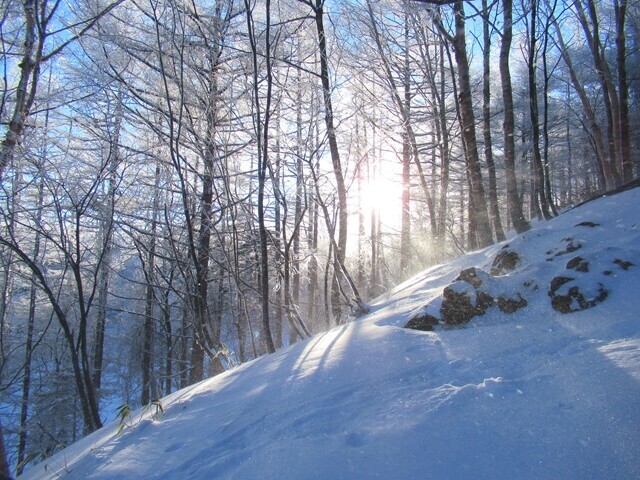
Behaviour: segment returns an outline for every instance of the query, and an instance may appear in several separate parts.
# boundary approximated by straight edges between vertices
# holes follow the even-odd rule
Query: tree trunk
[[[266,72],[267,84],[266,103],[263,115],[260,103],[258,72],[258,55],[253,18],[253,10],[248,0],[245,0],[246,15],[253,62],[253,79],[255,119],[257,136],[258,158],[258,194],[257,201],[260,250],[260,283],[262,319],[261,324],[263,344],[269,353],[276,352],[270,326],[269,294],[268,234],[266,226],[264,194],[269,158],[268,152],[269,138],[269,124],[271,113],[271,95],[273,80],[271,64],[270,9],[271,4],[270,0],[266,0],[265,10],[266,20],[265,40],[266,44]]]
[[[553,216],[557,216],[558,214],[552,192],[551,183],[551,178],[549,152],[549,145],[550,141],[549,130],[549,101],[550,89],[549,91],[550,76],[548,68],[548,51],[549,33],[544,35],[542,56],[544,81],[543,92],[543,106],[544,110],[543,123],[543,142],[544,147],[543,154],[544,180],[545,178],[544,193],[549,207]],[[548,15],[544,26],[545,32],[549,32],[552,25]]]
[[[96,321],[94,342],[93,367],[93,381],[95,389],[98,393],[101,387],[103,363],[108,294],[113,238],[115,201],[117,182],[117,170],[121,160],[119,151],[119,147],[123,114],[120,91],[114,100],[116,102],[114,117],[113,134],[109,134],[109,151],[107,160],[108,182],[105,201],[103,207],[102,218],[100,219],[101,241],[103,249],[102,260],[98,274],[98,295],[96,307]]]
[[[12,480],[12,477],[10,471],[9,463],[8,463],[6,450],[4,442],[4,429],[0,423],[0,480]]]
[[[161,168],[159,161],[156,166],[154,192],[150,241],[145,271],[146,282],[145,307],[145,313],[143,331],[142,374],[141,405],[148,405],[152,399],[151,391],[152,377],[153,326],[155,297],[154,290],[155,265],[156,257],[157,217],[159,213],[159,195]]]
[[[40,64],[44,39],[36,37],[40,27],[38,20],[36,0],[23,0],[23,7],[25,23],[24,30],[24,51],[20,65],[20,77],[16,92],[16,96],[13,113],[3,140],[0,146],[0,185],[2,184],[4,171],[13,158],[15,148],[23,133],[25,124],[35,97],[40,70]]]
[[[533,189],[536,206],[536,211],[539,211],[546,221],[552,217],[545,193],[545,182],[541,151],[540,150],[540,134],[539,117],[538,96],[536,72],[537,52],[537,21],[538,5],[537,0],[531,0],[530,11],[529,37],[527,67],[528,76],[529,94],[530,119],[532,128],[532,136],[534,175]]]
[[[620,132],[622,181],[625,183],[630,182],[633,178],[633,167],[631,147],[631,137],[629,111],[629,88],[626,63],[627,60],[625,27],[627,7],[627,0],[616,0],[614,4],[616,19],[616,36],[618,81],[619,99],[620,105],[619,114]]]
[[[296,190],[294,218],[296,228],[293,233],[292,272],[292,283],[294,308],[298,308],[300,304],[301,290],[300,255],[300,226],[303,221],[305,213],[303,206],[305,199],[305,189],[303,157],[302,145],[303,139],[302,110],[302,101],[301,72],[298,68],[297,73],[296,110]]]
[[[530,227],[523,214],[521,201],[519,196],[515,164],[515,125],[513,99],[509,60],[512,38],[512,0],[503,0],[503,18],[504,28],[499,59],[504,109],[504,121],[503,125],[504,135],[504,154],[508,209],[513,226],[517,233],[526,232]]]
[[[594,0],[587,0],[587,9],[591,23],[591,30],[581,0],[574,0],[573,4],[577,11],[578,17],[582,26],[594,60],[594,64],[600,83],[607,122],[607,140],[606,149],[601,152],[605,157],[603,168],[608,189],[618,187],[621,182],[620,174],[617,167],[617,158],[620,151],[619,118],[619,100],[612,81],[610,71],[604,53],[599,31],[599,21]]]
[[[405,84],[402,92],[394,77],[387,56],[385,52],[373,9],[370,0],[367,3],[370,24],[380,59],[383,64],[386,80],[390,87],[392,98],[400,116],[403,130],[403,201],[406,193],[408,203],[410,199],[409,182],[405,183],[405,177],[410,175],[410,165],[407,159],[412,158],[417,170],[419,178],[427,204],[430,219],[431,233],[435,237],[437,228],[436,221],[436,213],[433,198],[422,166],[415,132],[412,125],[410,115],[410,94],[408,80],[409,74],[405,74]],[[406,217],[404,221],[410,222],[410,210],[403,207],[403,213]],[[405,242],[409,242],[410,232],[405,237]],[[408,72],[408,65],[405,64],[405,71]]]
[[[473,212],[469,220],[473,226],[471,234],[478,248],[483,248],[493,243],[491,228],[478,153],[470,77],[469,62],[467,57],[465,19],[463,0],[455,0],[453,5],[455,18],[455,33],[452,37],[438,21],[438,28],[452,44],[458,70],[458,94],[457,101],[459,105],[467,175],[470,188],[469,194]]]
[[[20,425],[17,454],[17,476],[23,473],[27,441],[27,424],[29,412],[29,407],[31,387],[31,377],[33,349],[34,348],[33,341],[35,322],[37,286],[36,288],[37,277],[32,272],[31,281],[29,305],[29,312],[27,324],[27,332],[25,342],[25,350],[24,371],[22,381],[22,393],[20,415]],[[45,176],[43,169],[39,168],[41,177],[38,190],[36,217],[36,225],[40,226],[42,218],[42,211],[44,198]],[[41,237],[40,230],[37,230],[35,234],[33,256],[34,262],[38,263],[40,259]]]
[[[402,137],[402,186],[401,209],[401,229],[400,252],[400,271],[403,279],[408,275],[412,257],[411,236],[411,173],[410,169],[411,165],[411,145],[409,136],[406,127]],[[404,88],[403,105],[407,123],[411,123],[411,73],[409,61],[409,29],[408,14],[405,9],[404,42]]]
[[[594,110],[584,89],[584,86],[576,74],[571,57],[566,46],[561,28],[558,23],[556,18],[552,19],[556,33],[558,45],[563,59],[567,67],[572,84],[580,100],[589,130],[592,137],[599,168],[601,170],[606,189],[614,188],[616,184],[616,177],[610,157],[610,152],[605,146],[604,138],[596,117]]]
[[[483,123],[484,153],[488,171],[488,187],[489,213],[497,241],[502,242],[506,238],[503,230],[500,215],[497,194],[497,186],[495,166],[493,155],[492,139],[491,132],[491,103],[490,80],[490,60],[491,38],[489,30],[489,13],[487,0],[482,0],[482,6],[484,18],[483,25],[483,38],[484,42],[483,57]]]
[[[329,64],[324,23],[324,0],[315,0],[314,11],[320,58],[321,78],[325,111],[325,123],[336,186],[338,201],[337,205],[338,213],[337,233],[334,268],[334,274],[332,284],[332,306],[334,318],[337,324],[342,323],[342,319],[339,278],[341,273],[341,264],[344,264],[348,230],[347,192],[337,141],[331,92],[331,87],[329,75]]]

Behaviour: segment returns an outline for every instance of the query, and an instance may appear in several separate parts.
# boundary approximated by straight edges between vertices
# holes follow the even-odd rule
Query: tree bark
[[[610,153],[606,147],[603,134],[597,120],[594,110],[584,89],[584,86],[578,77],[574,68],[572,59],[568,51],[561,28],[555,16],[552,21],[556,32],[556,39],[564,62],[567,67],[572,84],[580,100],[589,130],[592,137],[599,168],[601,172],[606,189],[614,188],[616,184],[616,177],[610,157]]]
[[[513,34],[512,29],[512,0],[503,0],[503,20],[504,28],[499,58],[502,93],[504,108],[504,120],[503,124],[504,136],[504,155],[508,210],[513,226],[517,233],[526,232],[530,227],[524,216],[521,200],[519,196],[515,164],[515,125],[513,99],[509,58]]]
[[[12,480],[12,478],[8,461],[7,456],[4,440],[4,429],[0,423],[0,480]]]
[[[627,70],[627,56],[625,27],[627,12],[627,0],[615,0],[614,5],[616,20],[616,36],[617,58],[618,84],[620,108],[619,111],[620,135],[621,153],[621,165],[622,179],[623,183],[630,182],[633,178],[633,167],[631,147],[631,135],[629,111],[629,88]]]
[[[545,179],[540,146],[540,130],[539,117],[538,94],[536,73],[537,51],[537,21],[538,5],[537,0],[531,0],[530,11],[529,37],[527,65],[527,70],[528,74],[530,118],[532,130],[534,177],[533,188],[536,205],[536,211],[540,212],[546,221],[552,217],[545,193]]]
[[[470,187],[470,200],[473,206],[473,218],[475,225],[473,234],[476,238],[478,248],[483,248],[493,243],[490,223],[487,208],[487,204],[478,154],[475,124],[475,116],[473,108],[469,66],[466,47],[465,18],[463,0],[458,0],[454,3],[455,25],[456,31],[452,41],[458,72],[459,95],[458,100],[460,107],[462,122],[463,140],[465,145],[467,174]]]
[[[52,23],[57,21],[56,14],[59,2],[55,2],[47,12],[47,2],[40,4],[34,0],[23,0],[22,4],[24,16],[24,49],[19,66],[20,70],[20,76],[16,92],[13,112],[4,138],[0,144],[0,185],[2,185],[5,170],[13,158],[16,147],[23,135],[26,121],[30,114],[36,96],[41,67],[43,63],[64,50],[67,46],[76,41],[94,27],[96,22],[124,0],[116,0],[108,4],[89,19],[81,20],[75,23],[82,28],[76,33],[66,32],[67,37],[57,36],[58,43],[51,51],[45,53],[45,43],[47,39],[56,35],[48,30]]]
[[[407,92],[408,85],[402,91],[393,76],[390,64],[385,51],[372,7],[371,2],[367,0],[367,5],[371,28],[379,55],[384,67],[385,79],[390,88],[390,92],[395,105],[399,113],[403,131],[403,195],[405,195],[404,188],[410,186],[404,183],[404,176],[408,175],[410,166],[405,160],[405,154],[409,156],[407,158],[412,158],[417,170],[420,182],[427,204],[430,220],[431,233],[435,236],[437,227],[436,222],[436,213],[433,198],[420,160],[420,156],[415,132],[412,125],[410,115],[410,92]],[[407,190],[406,194],[409,199],[409,191]],[[406,215],[410,215],[408,209]]]
[[[345,260],[348,226],[347,191],[337,141],[329,72],[329,64],[324,23],[324,0],[316,0],[312,6],[314,13],[320,58],[320,73],[325,111],[324,117],[337,192],[337,205],[338,213],[337,236],[335,248],[334,276],[332,282],[332,307],[334,319],[338,324],[342,323],[339,277],[340,277],[341,267]]]
[[[488,173],[488,187],[489,213],[497,241],[502,242],[506,239],[502,226],[497,195],[497,184],[491,132],[491,102],[490,79],[490,60],[491,38],[489,28],[489,12],[487,0],[482,0],[482,9],[484,17],[483,26],[483,38],[484,42],[483,57],[483,124],[484,152]]]
[[[402,186],[401,211],[400,271],[403,279],[408,275],[412,257],[411,236],[411,173],[410,169],[411,165],[411,143],[406,127],[403,135],[402,164]],[[409,29],[408,14],[405,8],[404,43],[404,89],[403,104],[406,115],[407,124],[411,122],[411,73],[409,61]]]
[[[269,124],[271,112],[271,96],[273,81],[271,63],[270,12],[270,0],[266,0],[265,10],[266,22],[265,40],[266,44],[266,70],[267,84],[266,103],[263,115],[260,103],[258,77],[258,55],[253,18],[253,10],[250,4],[249,0],[245,0],[247,23],[251,47],[253,63],[253,72],[254,106],[255,110],[258,153],[258,195],[257,199],[260,251],[260,282],[262,318],[261,322],[262,336],[265,348],[270,353],[276,352],[270,325],[269,292],[268,235],[266,225],[264,196],[269,158],[268,154],[269,136]]]
[[[621,182],[620,173],[617,166],[617,158],[620,152],[619,115],[619,103],[618,96],[612,81],[612,76],[605,57],[600,37],[599,21],[595,4],[592,0],[587,0],[587,9],[591,23],[591,29],[581,0],[574,0],[573,4],[578,14],[578,18],[582,26],[594,60],[594,64],[602,90],[602,94],[607,122],[607,143],[602,152],[604,161],[603,168],[608,189],[618,187]]]

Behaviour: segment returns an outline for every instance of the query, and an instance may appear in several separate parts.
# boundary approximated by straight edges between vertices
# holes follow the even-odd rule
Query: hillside
[[[107,426],[27,472],[22,478],[105,479],[349,479],[353,478],[438,479],[640,479],[640,263],[640,187],[582,205],[507,242],[430,269],[372,302],[372,314],[161,399],[162,409],[133,412],[121,434],[117,423]],[[455,316],[445,314],[446,292],[465,293],[476,305],[468,325],[450,326]],[[479,287],[460,278],[460,271],[471,268],[483,279]],[[497,269],[496,256],[502,252],[515,252],[511,266]],[[408,321],[423,319],[434,331],[421,331],[404,328]],[[514,300],[518,308],[501,308],[498,298]],[[485,294],[494,298],[479,310],[478,304]]]

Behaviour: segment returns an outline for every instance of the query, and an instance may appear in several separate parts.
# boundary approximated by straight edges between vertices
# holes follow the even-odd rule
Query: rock
[[[563,285],[571,281],[576,280],[572,277],[568,277],[558,276],[559,277],[555,277],[551,280],[550,285],[549,294],[554,293]]]
[[[496,302],[500,310],[504,313],[510,314],[515,312],[520,309],[526,307],[528,304],[527,300],[519,293],[517,293],[511,297],[501,296],[497,298]]]
[[[475,267],[473,267],[462,270],[454,282],[465,282],[471,285],[475,288],[480,287],[484,283],[483,279],[487,277],[486,273],[480,270]]]
[[[600,226],[600,224],[588,221],[584,221],[575,225],[576,227],[581,226],[585,227],[594,228],[598,226]]]
[[[490,272],[491,276],[499,276],[504,275],[514,270],[517,266],[520,260],[520,256],[517,252],[503,249],[496,256],[493,262]]]
[[[614,263],[621,268],[626,271],[630,269],[635,264],[631,262],[619,259],[616,258],[613,262]]]
[[[581,257],[579,256],[573,258],[567,263],[566,268],[572,270],[576,270],[576,271],[585,273],[589,272],[589,262]]]
[[[550,283],[550,287],[548,293],[551,299],[551,305],[553,309],[561,313],[570,313],[585,310],[593,307],[605,300],[608,296],[608,292],[601,283],[597,282],[591,287],[592,292],[588,294],[583,291],[574,278],[559,276],[553,278]]]
[[[426,313],[422,313],[413,317],[405,324],[405,328],[423,331],[432,331],[434,327],[440,323],[439,319],[431,315]]]
[[[444,289],[442,305],[440,311],[443,321],[449,325],[461,325],[469,322],[474,316],[483,315],[495,302],[493,297],[479,288],[483,283],[477,273],[476,269],[469,269],[462,272],[458,279]]]
[[[582,248],[582,244],[578,242],[579,243],[574,243],[573,239],[569,237],[562,240],[563,241],[568,243],[564,249],[564,250],[559,251],[554,255],[557,257],[568,253],[572,253]]]
[[[459,292],[449,286],[443,290],[443,300],[441,312],[444,322],[449,325],[459,325],[467,323],[472,318],[476,315],[475,302],[475,292]]]

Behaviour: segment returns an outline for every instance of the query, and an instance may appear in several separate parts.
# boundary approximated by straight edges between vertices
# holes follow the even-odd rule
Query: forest
[[[640,1],[626,0],[5,0],[0,7],[0,375],[0,469],[8,478],[116,418],[124,407],[156,404],[165,395],[368,312],[368,301],[427,267],[501,241],[590,198],[638,178],[640,171]]]

